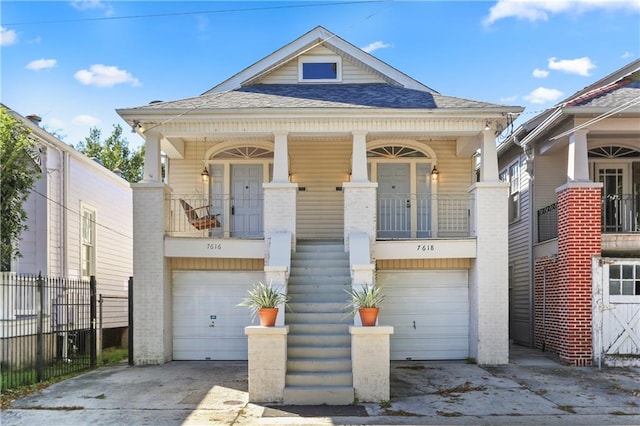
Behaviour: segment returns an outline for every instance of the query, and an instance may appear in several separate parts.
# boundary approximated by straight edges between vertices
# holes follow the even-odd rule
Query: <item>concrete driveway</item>
[[[173,362],[162,366],[132,367],[121,365],[102,368],[52,386],[37,394],[15,401],[11,408],[3,411],[0,418],[2,425],[216,425],[269,424],[286,425],[387,424],[540,425],[556,424],[575,425],[640,425],[640,368],[605,369],[563,366],[537,351],[514,347],[510,365],[495,367],[481,367],[460,361],[440,362],[393,362],[391,370],[391,402],[383,404],[361,404],[344,407],[298,407],[274,406],[248,403],[246,362]]]

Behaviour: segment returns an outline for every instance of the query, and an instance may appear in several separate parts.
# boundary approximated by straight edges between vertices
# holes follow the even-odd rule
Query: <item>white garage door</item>
[[[247,291],[256,282],[264,279],[263,272],[247,272],[174,271],[173,279],[173,360],[247,360],[247,337],[244,333],[244,327],[250,325],[250,312],[248,308],[235,306],[248,296]]]
[[[441,271],[377,271],[377,283],[383,286],[387,298],[380,311],[379,324],[394,326],[394,332],[391,336],[391,360],[412,360],[466,359],[469,353],[469,326],[468,275],[466,270],[443,270]]]

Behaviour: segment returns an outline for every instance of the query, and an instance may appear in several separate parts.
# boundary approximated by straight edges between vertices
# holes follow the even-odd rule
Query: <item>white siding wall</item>
[[[100,171],[72,157],[70,164],[69,223],[68,232],[69,276],[81,276],[81,204],[84,203],[96,210],[96,274],[98,282],[98,294],[113,295],[127,295],[127,279],[133,273],[133,242],[132,196],[129,184],[118,178],[106,169]]]
[[[532,212],[535,215],[538,209],[557,202],[557,195],[555,191],[559,186],[564,185],[567,181],[567,149],[566,147],[545,155],[537,155],[535,159],[535,203]]]
[[[344,58],[342,60],[342,83],[382,83],[386,82],[382,78],[359,67]],[[298,61],[294,60],[266,76],[259,82],[263,84],[293,84],[298,83]],[[306,53],[308,55],[336,55],[333,51],[321,46],[319,46]]]

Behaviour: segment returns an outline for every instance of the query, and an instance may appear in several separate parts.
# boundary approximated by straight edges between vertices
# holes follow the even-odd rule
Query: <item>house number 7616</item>
[[[207,244],[206,248],[209,250],[220,250],[222,247],[221,243],[207,243]]]
[[[433,245],[418,244],[417,249],[417,251],[433,251],[435,250],[435,246]]]

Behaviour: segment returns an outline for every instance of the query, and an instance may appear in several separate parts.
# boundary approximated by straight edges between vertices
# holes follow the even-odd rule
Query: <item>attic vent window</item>
[[[299,58],[299,82],[337,82],[342,80],[342,67],[341,58],[337,56],[321,55],[323,56],[305,56]]]

